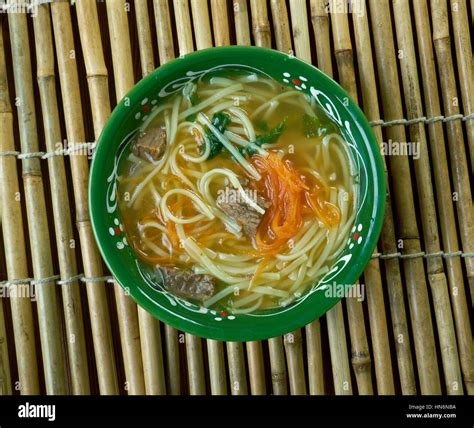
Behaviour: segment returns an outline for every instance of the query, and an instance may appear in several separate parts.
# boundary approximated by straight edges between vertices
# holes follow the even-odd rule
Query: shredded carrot
[[[303,217],[312,214],[321,220],[328,228],[340,223],[340,210],[328,201],[329,189],[319,182],[308,184],[311,180],[299,173],[288,160],[281,159],[275,152],[271,152],[266,157],[258,155],[253,157],[256,168],[263,177],[265,197],[272,203],[266,211],[257,229],[256,242],[260,254],[267,255],[276,253],[296,234],[303,223]]]
[[[302,223],[302,216],[303,194],[308,188],[291,164],[291,163],[280,158],[276,153],[271,152],[265,157],[258,155],[254,157],[255,166],[264,178],[265,191],[267,199],[271,202],[271,206],[267,209],[257,230],[256,241],[257,247],[261,254],[274,254],[291,238],[295,235]]]

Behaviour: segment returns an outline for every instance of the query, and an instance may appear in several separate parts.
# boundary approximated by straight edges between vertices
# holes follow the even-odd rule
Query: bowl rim
[[[126,97],[130,99],[144,90],[152,79],[157,79],[163,74],[168,73],[188,60],[211,53],[217,55],[221,52],[232,51],[236,53],[257,52],[267,56],[280,57],[282,61],[290,58],[306,67],[316,80],[324,80],[337,93],[343,98],[347,98],[348,102],[345,107],[353,123],[357,124],[366,137],[374,159],[375,171],[372,175],[377,180],[378,194],[374,195],[375,217],[370,230],[370,240],[366,243],[358,258],[351,261],[351,274],[354,278],[354,284],[363,272],[372,255],[382,228],[385,208],[386,194],[386,181],[384,164],[377,140],[367,119],[357,104],[353,101],[348,92],[329,76],[311,64],[277,50],[252,46],[224,46],[205,49],[184,55],[158,67],[134,85],[118,103],[107,120],[97,141],[96,147],[90,167],[88,187],[88,198],[91,223],[96,242],[103,259],[111,273],[122,288],[126,289],[130,288],[120,275],[114,275],[116,270],[108,255],[103,242],[104,237],[98,230],[103,223],[100,219],[99,204],[94,203],[95,197],[95,177],[101,172],[100,157],[108,149],[101,142],[112,129],[118,121],[124,120],[130,113],[123,107],[122,102]],[[209,325],[197,325],[193,322],[179,320],[176,314],[170,314],[154,309],[142,294],[137,293],[129,295],[138,304],[158,319],[178,329],[199,336],[219,340],[243,341],[254,340],[262,340],[287,333],[303,326],[320,317],[340,301],[341,297],[326,297],[316,313],[307,313],[299,317],[283,326],[275,326],[272,330],[271,335],[261,333],[258,328],[248,329],[240,334],[226,331],[225,326],[217,327]],[[255,320],[255,327],[258,327],[258,320]]]

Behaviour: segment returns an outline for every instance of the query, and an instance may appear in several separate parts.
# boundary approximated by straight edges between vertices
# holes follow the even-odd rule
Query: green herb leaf
[[[303,123],[303,132],[307,138],[318,137],[334,131],[336,129],[332,121],[328,118],[320,118],[315,116],[311,116],[307,114],[304,114],[302,119]]]
[[[207,159],[211,159],[220,154],[223,148],[222,144],[216,136],[205,126],[205,132],[211,148],[209,155]],[[230,116],[222,112],[218,112],[213,115],[211,122],[213,126],[217,128],[220,133],[224,133],[227,126],[230,121]],[[202,150],[205,148],[203,146]]]
[[[263,120],[261,120],[256,123],[256,128],[260,129],[262,131],[267,132],[269,131],[269,127],[267,122]]]
[[[320,122],[316,116],[311,116],[307,114],[303,114],[303,121],[304,133],[307,138],[317,137],[318,135],[318,131],[320,126]]]
[[[201,101],[201,99],[197,92],[197,90],[194,90],[189,96],[189,100],[192,106],[199,104]]]
[[[286,127],[287,120],[289,119],[287,115],[278,125],[273,128],[267,133],[263,135],[259,135],[253,143],[254,145],[261,146],[264,144],[274,144],[279,138],[284,131]],[[246,156],[251,156],[257,153],[255,149],[251,147],[240,148],[241,155]]]
[[[266,134],[260,136],[256,138],[254,144],[260,146],[264,144],[272,144],[276,142],[279,138],[285,129],[288,118],[288,116],[286,116],[278,125],[273,128]]]

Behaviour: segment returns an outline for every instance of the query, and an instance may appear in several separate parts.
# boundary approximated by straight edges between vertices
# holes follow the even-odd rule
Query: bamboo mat
[[[0,15],[0,194],[3,232],[0,238],[0,366],[0,394],[474,394],[474,372],[472,324],[474,284],[474,225],[472,195],[474,151],[474,94],[472,45],[474,4],[472,0],[372,0],[355,2],[351,13],[341,13],[344,1],[306,0],[159,0],[111,1],[77,0],[73,6],[67,1],[42,2],[33,17],[21,12]],[[88,154],[72,154],[62,142],[77,143],[84,149],[91,149],[115,104],[136,82],[159,65],[194,50],[226,44],[252,44],[278,49],[310,62],[336,79],[362,107],[380,143],[415,143],[420,156],[385,156],[389,189],[381,239],[359,283],[365,285],[365,300],[345,299],[322,318],[291,334],[261,342],[224,343],[186,335],[157,321],[130,301],[106,270],[93,239],[87,202]],[[11,297],[22,290],[29,291],[36,299]]]

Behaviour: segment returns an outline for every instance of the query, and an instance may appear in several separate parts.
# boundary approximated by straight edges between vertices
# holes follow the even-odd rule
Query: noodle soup
[[[292,88],[282,86],[269,78],[252,73],[231,73],[188,84],[155,109],[131,143],[118,180],[119,208],[129,243],[141,261],[155,268],[157,282],[173,294],[207,307],[224,309],[230,313],[246,313],[285,306],[302,295],[327,272],[345,246],[355,215],[357,187],[353,174],[353,162],[346,143],[330,120],[318,109],[311,98]]]

